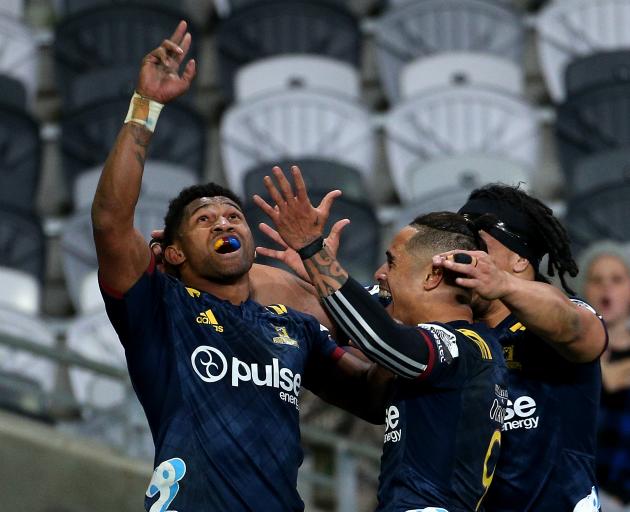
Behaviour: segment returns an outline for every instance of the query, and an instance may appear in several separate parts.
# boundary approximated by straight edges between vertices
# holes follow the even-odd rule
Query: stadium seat
[[[328,191],[335,189],[340,189],[345,197],[358,200],[367,200],[370,194],[360,172],[353,168],[335,161],[312,158],[304,158],[293,160],[272,162],[261,164],[246,172],[244,179],[244,196],[246,200],[251,200],[252,194],[267,195],[267,191],[263,183],[264,175],[271,175],[271,168],[276,165],[282,168],[285,172],[289,172],[292,165],[298,165],[308,190]]]
[[[133,94],[138,74],[138,64],[108,67],[80,74],[66,86],[69,91],[68,97],[64,100],[63,110],[70,111],[113,98],[125,98],[128,102]]]
[[[31,274],[12,268],[0,266],[0,290],[4,290],[0,295],[0,308],[6,308],[15,310],[28,315],[36,315],[40,312],[41,290],[41,285],[37,278]]]
[[[630,83],[618,83],[588,89],[579,94],[568,97],[566,101],[557,107],[556,123],[555,127],[559,157],[563,171],[567,176],[571,176],[575,166],[581,159],[598,152],[611,150],[630,146]]]
[[[147,160],[145,163],[140,196],[141,201],[148,201],[156,203],[163,203],[165,213],[169,202],[181,189],[198,183],[198,175],[190,169],[167,162],[156,160]],[[90,207],[93,199],[102,170],[102,164],[77,174],[73,187],[74,209],[79,210]]]
[[[394,220],[386,229],[386,235],[390,239],[401,229],[412,221],[417,216],[433,212],[439,212],[444,211],[457,212],[466,202],[470,193],[473,189],[466,182],[449,187],[436,189],[424,195],[420,195],[411,203],[404,205]]]
[[[245,65],[237,71],[235,79],[235,96],[237,101],[243,101],[268,94],[281,92],[285,90],[300,89],[312,90],[349,97],[356,100],[360,100],[360,81],[358,71],[349,64],[331,58],[312,55],[280,55],[252,62]]]
[[[72,366],[69,371],[70,382],[75,398],[80,406],[82,417],[80,422],[70,427],[82,435],[95,438],[100,442],[104,442],[134,457],[151,458],[153,453],[153,444],[149,426],[141,406],[136,397],[129,378],[120,379],[96,373],[87,369]],[[70,324],[66,333],[66,341],[68,349],[93,362],[103,364],[123,370],[127,368],[124,350],[104,310],[97,310],[79,316]]]
[[[13,107],[0,105],[0,205],[11,207],[26,211],[33,211],[39,182],[41,161],[41,146],[38,126],[34,119],[24,110]],[[1,95],[6,94],[3,89]]]
[[[360,282],[367,284],[373,282],[373,275],[381,258],[380,237],[380,226],[371,203],[352,200],[342,196],[335,201],[327,224],[323,232],[327,235],[331,227],[336,221],[346,218],[351,219],[351,224],[344,229],[338,255],[340,261],[352,276]],[[245,214],[253,233],[256,245],[277,248],[257,227],[260,222],[269,223],[269,218],[254,203],[246,203],[244,210]],[[319,204],[324,194],[310,189],[309,194],[313,204]],[[258,256],[255,262],[277,266],[283,266],[278,261]]]
[[[579,160],[574,169],[568,177],[568,182],[570,195],[579,195],[590,190],[595,190],[618,183],[630,182],[630,148],[625,148],[608,151],[605,151],[597,153]]]
[[[179,11],[154,5],[150,8],[145,4],[117,3],[104,5],[65,18],[56,26],[54,45],[55,68],[58,87],[64,108],[73,104],[74,83],[81,75],[95,71],[111,69],[115,67],[136,66],[136,75],[138,65],[146,54],[161,43],[165,36],[171,34],[183,16]],[[186,58],[196,58],[198,45],[193,45]],[[199,40],[196,28],[191,24],[188,29],[193,36],[193,40]],[[109,89],[112,85],[100,85]],[[94,81],[95,86],[99,86],[98,82]]]
[[[25,272],[33,276],[41,283],[43,281],[44,267],[46,255],[44,234],[39,221],[32,213],[21,212],[11,207],[0,207],[0,266],[8,267]]]
[[[234,78],[238,69],[244,65],[256,60],[281,54],[314,54],[340,60],[358,68],[361,36],[357,20],[346,7],[339,3],[315,0],[268,0],[246,4],[234,11],[219,23],[217,33],[218,70],[220,86],[226,98],[232,99]]]
[[[224,115],[220,128],[223,163],[229,187],[242,197],[244,190],[244,179],[246,172],[260,165],[281,160],[312,158],[335,161],[357,169],[368,183],[373,174],[375,140],[368,109],[359,104],[337,96],[302,90],[293,90],[269,95],[246,102],[234,104]]]
[[[4,380],[13,375],[19,378],[25,378],[34,383],[36,387],[47,393],[51,393],[55,384],[57,364],[48,358],[26,351],[0,344],[0,371]],[[3,303],[0,307],[0,336],[7,336],[18,339],[22,339],[49,348],[55,347],[56,343],[55,336],[44,321],[33,315],[7,306]]]
[[[0,90],[2,91],[2,95],[0,95],[0,106],[15,108],[19,110],[27,110],[28,106],[26,89],[23,83],[16,78],[0,73]]]
[[[606,51],[630,47],[630,33],[626,28],[630,22],[630,3],[618,0],[576,0],[572,1],[552,2],[537,16],[538,46],[539,60],[548,90],[554,101],[561,102],[567,97],[564,81],[567,65],[578,57]]]
[[[87,168],[102,164],[106,159],[110,150],[113,146],[129,106],[129,98],[119,98],[99,102],[67,114],[61,120],[61,147],[63,159],[63,169],[68,185],[71,186],[76,176]],[[198,177],[203,175],[206,137],[206,124],[199,114],[181,102],[174,102],[162,111],[148,154],[149,158],[168,162],[194,170]]]
[[[0,6],[0,16],[9,16],[19,20],[23,19],[24,11],[24,0],[3,0]]]
[[[580,57],[569,63],[566,69],[566,74],[565,81],[568,96],[575,95],[590,89],[617,83],[626,83],[630,82],[630,49],[624,50],[605,52],[600,52],[590,55],[584,57]]]
[[[166,8],[173,8],[174,2],[171,0],[55,0],[55,9],[59,18],[63,18],[72,15],[100,7],[108,7],[129,4],[150,7],[156,6]]]
[[[527,189],[531,179],[530,173],[523,165],[505,158],[488,156],[481,154],[466,154],[455,156],[438,158],[422,163],[417,167],[410,166],[405,176],[398,173],[393,168],[392,173],[398,194],[402,201],[407,204],[417,203],[418,198],[429,196],[434,192],[438,194],[440,190],[454,189],[459,186],[471,190],[489,183],[498,182],[511,185],[525,184],[523,188]]]
[[[8,15],[3,15],[0,11],[0,74],[7,75],[20,81],[26,89],[29,108],[33,106],[38,88],[38,62],[37,43],[33,31],[18,19]]]
[[[385,123],[386,146],[389,165],[396,188],[406,196],[405,189],[408,185],[405,181],[411,173],[433,159],[469,154],[479,154],[511,160],[526,168],[534,168],[538,163],[540,139],[537,115],[535,110],[519,98],[488,89],[471,86],[449,87],[412,98],[400,104],[388,113]]]
[[[405,65],[402,69],[400,80],[400,94],[403,99],[407,99],[416,95],[434,90],[457,85],[471,85],[485,87],[520,96],[524,93],[523,73],[522,69],[512,62],[503,58],[485,54],[468,52],[449,52],[418,58]]]
[[[630,222],[628,222],[628,199],[630,195],[630,179],[620,182],[609,184],[586,190],[581,194],[570,199],[568,203],[567,214],[565,220],[571,239],[578,249],[584,249],[595,241],[605,239],[623,242],[630,242]]]
[[[61,237],[62,265],[68,291],[73,304],[77,310],[81,310],[81,293],[83,281],[89,273],[95,271],[98,267],[92,231],[90,211],[82,211],[74,214],[70,217],[64,226]],[[146,237],[148,245],[151,231],[163,226],[163,221],[166,211],[162,203],[154,204],[147,201],[137,205],[134,226]]]
[[[472,52],[492,55],[513,61],[520,66],[522,61],[525,29],[522,18],[516,10],[509,5],[488,0],[424,0],[403,4],[387,11],[376,21],[375,32],[376,53],[379,75],[387,98],[394,104],[400,97],[400,77],[404,65],[418,58],[444,52]]]

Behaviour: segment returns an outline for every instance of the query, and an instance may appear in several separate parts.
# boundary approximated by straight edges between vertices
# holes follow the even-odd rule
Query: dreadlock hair
[[[242,203],[239,197],[232,191],[217,184],[210,182],[211,183],[190,186],[182,190],[175,198],[170,201],[167,213],[164,220],[164,234],[162,244],[167,246],[173,243],[182,222],[186,206],[191,202],[196,199],[204,197],[225,197],[233,201],[242,211]]]
[[[569,294],[575,295],[572,289],[566,284],[565,274],[575,277],[578,272],[578,267],[572,256],[569,237],[565,228],[553,214],[552,210],[535,197],[529,195],[519,188],[501,184],[491,184],[475,190],[470,195],[469,200],[476,199],[491,199],[504,202],[526,215],[536,228],[541,237],[535,241],[548,253],[548,262],[547,275],[554,276],[556,271],[563,287]],[[537,281],[549,282],[535,267]]]
[[[415,228],[418,232],[411,237],[407,243],[407,250],[412,251],[429,249],[435,254],[458,249],[465,250],[486,250],[486,246],[474,225],[462,216],[456,213],[446,211],[430,213],[416,217],[409,225]]]

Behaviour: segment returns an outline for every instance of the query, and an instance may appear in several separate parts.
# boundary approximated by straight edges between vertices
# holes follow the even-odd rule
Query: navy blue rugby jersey
[[[146,413],[155,443],[155,470],[146,493],[145,508],[151,512],[179,511],[184,512],[262,511],[271,512],[301,511],[305,508],[296,490],[297,472],[303,457],[300,443],[298,397],[302,385],[308,386],[312,365],[325,372],[322,363],[331,365],[343,353],[313,317],[276,305],[266,307],[249,300],[238,306],[186,286],[174,278],[154,270],[153,260],[148,270],[123,297],[101,285],[109,317],[123,344],[133,386]]]
[[[571,512],[580,500],[593,501],[596,487],[595,469],[596,426],[601,386],[600,360],[589,363],[578,364],[568,361],[557,353],[550,345],[525,328],[514,316],[508,316],[497,328],[509,372],[509,400],[503,428],[503,444],[495,476],[485,503],[488,512]],[[589,305],[578,299],[571,300],[597,314]]]
[[[424,332],[432,336],[435,349],[435,356],[419,379],[397,379],[386,412],[386,424],[378,496],[378,512],[400,512],[427,507],[440,507],[452,512],[468,512],[483,509],[482,501],[492,480],[501,444],[501,429],[507,401],[507,371],[500,346],[492,331],[482,324],[457,321],[447,323],[420,324]]]

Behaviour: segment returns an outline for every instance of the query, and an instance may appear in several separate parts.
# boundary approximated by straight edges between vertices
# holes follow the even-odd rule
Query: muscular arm
[[[506,293],[502,296],[501,300],[520,322],[547,342],[566,359],[577,363],[593,361],[601,355],[606,346],[606,331],[600,319],[590,310],[571,301],[561,291],[549,284],[533,281],[527,281],[510,276]]]
[[[146,152],[152,133],[145,128],[132,122],[124,125],[108,158],[100,178],[92,206],[92,224],[101,277],[107,285],[122,293],[126,292],[137,280],[148,266],[150,255],[143,237],[133,226],[134,213],[140,190]]]
[[[179,68],[191,44],[191,37],[187,30],[187,22],[181,21],[169,39],[165,39],[160,46],[149,53],[143,60],[138,80],[137,91],[141,98],[134,105],[132,120],[123,126],[109,155],[100,178],[92,207],[92,221],[100,274],[107,285],[122,293],[126,292],[138,279],[149,264],[150,253],[142,236],[133,226],[134,212],[139,195],[146,154],[152,132],[141,124],[145,121],[154,128],[154,118],[149,119],[150,101],[165,104],[182,94],[188,89],[195,74],[195,64],[192,60],[187,63],[180,77]]]
[[[471,255],[475,263],[469,264],[457,263],[451,260],[444,259],[444,255],[435,256],[432,263],[436,266],[442,266],[460,274],[456,281],[461,286],[473,289],[479,296],[487,300],[499,300],[522,324],[545,340],[559,353],[568,360],[575,362],[590,362],[599,357],[605,348],[607,335],[602,322],[592,311],[573,302],[554,286],[544,283],[520,278],[498,268],[490,256],[483,251],[457,251]]]

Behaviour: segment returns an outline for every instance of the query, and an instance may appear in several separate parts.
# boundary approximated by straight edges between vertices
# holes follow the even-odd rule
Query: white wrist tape
[[[164,105],[158,102],[142,96],[135,92],[132,97],[127,115],[124,121],[125,124],[132,121],[145,127],[152,132],[154,132],[160,113]]]

